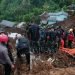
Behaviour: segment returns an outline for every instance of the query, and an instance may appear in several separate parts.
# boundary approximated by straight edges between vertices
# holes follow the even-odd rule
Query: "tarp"
[[[75,56],[75,48],[71,49],[67,48],[60,48],[60,51],[62,51],[69,54],[69,55],[74,56]]]
[[[60,22],[63,21],[68,18],[68,13],[67,13],[63,11],[59,12],[53,13],[49,13],[48,21],[48,25],[55,24],[56,22]]]
[[[66,15],[58,15],[60,16],[56,16],[56,20],[59,21],[63,21],[68,18],[67,17]]]

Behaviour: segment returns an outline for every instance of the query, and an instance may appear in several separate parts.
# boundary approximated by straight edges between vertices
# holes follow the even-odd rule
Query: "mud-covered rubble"
[[[25,67],[24,66],[26,65],[22,64],[21,66],[23,66],[22,69],[20,70],[23,70],[19,72],[21,72],[21,75],[75,75],[75,67],[61,68],[55,68],[47,62],[43,62],[45,63],[40,63],[34,67],[34,69],[29,72],[25,70],[28,69]],[[26,69],[25,69],[25,68],[26,68]]]
[[[61,26],[65,29],[68,30],[70,28],[74,28],[75,26],[75,16],[73,16],[64,21],[58,23],[54,26]]]
[[[38,56],[32,60],[32,66],[31,64],[32,68],[30,71],[28,70],[29,64],[28,66],[25,64],[19,64],[19,65],[18,68],[19,66],[18,70],[21,74],[20,75],[22,75],[22,74],[25,75],[75,75],[75,70],[74,72],[75,68],[74,65],[75,67],[75,63],[73,63],[74,61],[74,59],[69,57],[70,56],[68,56],[64,54],[63,56],[63,53],[58,53],[54,56],[56,57],[52,57],[48,56],[50,57],[46,56],[49,58],[45,58],[47,57],[43,55]],[[43,58],[41,56],[44,56],[44,61]]]
[[[58,69],[53,69],[49,71],[45,70],[40,72],[34,75],[75,75],[75,71],[74,73],[75,68],[61,68],[63,69],[56,68]],[[32,73],[32,75],[33,75],[33,74]]]

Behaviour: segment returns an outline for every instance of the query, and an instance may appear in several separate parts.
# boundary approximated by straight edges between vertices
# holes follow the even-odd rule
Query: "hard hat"
[[[69,32],[72,32],[73,31],[72,27],[70,30],[69,28]]]
[[[2,42],[7,43],[8,41],[8,36],[3,33],[0,35],[0,42]]]

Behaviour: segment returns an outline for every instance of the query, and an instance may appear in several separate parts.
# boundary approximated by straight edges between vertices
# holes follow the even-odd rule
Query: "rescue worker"
[[[71,48],[72,48],[72,43],[74,39],[73,29],[71,29],[69,30],[68,39],[68,47]]]
[[[30,57],[29,44],[29,40],[25,37],[19,34],[17,35],[16,46],[17,52],[17,56],[22,62],[21,55],[24,54],[26,55],[26,57],[27,64],[30,64]]]
[[[11,71],[14,67],[14,65],[11,60],[8,54],[8,50],[6,46],[8,41],[8,39],[7,35],[3,34],[1,34],[0,37],[0,65],[1,63],[4,67],[4,75],[11,75]]]
[[[55,53],[56,51],[55,52],[56,44],[56,33],[52,27],[51,30],[50,28],[46,35],[47,39],[47,40],[49,51],[51,51],[51,53]]]
[[[56,33],[58,40],[58,50],[60,46],[61,38],[62,36],[64,31],[61,26],[59,26],[56,31],[58,33]]]
[[[64,40],[64,48],[67,48],[67,40],[68,32],[64,30],[61,38]]]
[[[45,35],[46,37],[45,30],[44,29],[40,29],[40,40],[39,38],[40,46],[40,52],[43,53],[45,48]]]
[[[33,23],[29,28],[29,35],[31,43],[31,46],[32,50],[31,51],[35,53],[38,53],[39,51],[39,37],[40,39],[39,26],[37,24]]]

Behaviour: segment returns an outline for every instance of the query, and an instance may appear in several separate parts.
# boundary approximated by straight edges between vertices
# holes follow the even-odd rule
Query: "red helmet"
[[[0,42],[2,42],[7,43],[8,41],[8,36],[3,33],[0,35]]]

